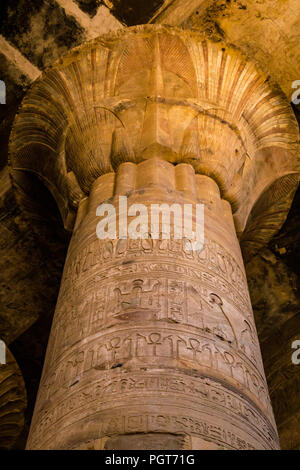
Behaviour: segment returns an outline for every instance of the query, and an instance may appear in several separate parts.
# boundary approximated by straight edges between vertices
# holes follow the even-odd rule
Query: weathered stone
[[[14,177],[17,181],[23,170],[37,173],[55,197],[66,228],[73,230],[27,448],[108,448],[112,445],[132,448],[134,440],[129,435],[141,433],[145,436],[139,447],[149,448],[156,433],[166,435],[160,439],[162,449],[171,446],[170,434],[178,436],[178,447],[191,448],[277,449],[278,440],[258,343],[237,232],[249,257],[267,242],[284,221],[298,182],[298,126],[285,98],[254,65],[229,45],[212,43],[199,34],[163,27],[141,27],[100,38],[70,53],[41,77],[27,94],[13,128],[10,151]],[[99,241],[96,235],[96,208],[104,201],[116,204],[120,195],[129,197],[129,203],[201,203],[205,205],[205,241],[203,251],[187,253],[183,240],[147,239]],[[274,215],[274,201],[281,207]]]
[[[29,425],[41,366],[60,278],[60,271],[66,242],[61,235],[59,218],[55,216],[41,182],[31,174],[19,171],[14,180],[19,207],[17,207],[11,189],[7,190],[6,179],[0,176],[1,205],[0,210],[0,256],[1,264],[0,287],[1,310],[0,315],[0,335],[6,338],[22,371],[30,397],[26,417],[26,429]],[[8,105],[0,105],[0,167],[7,163],[7,144],[13,118],[23,93],[39,71],[28,59],[41,66],[44,60],[50,63],[65,52],[67,48],[121,26],[113,14],[126,23],[147,21],[146,10],[140,11],[138,7],[142,2],[129,2],[106,0],[100,4],[96,14],[92,18],[80,0],[81,7],[72,0],[45,1],[37,3],[20,0],[2,0],[0,4],[1,30],[4,37],[0,36],[0,78],[6,82]],[[299,15],[298,0],[245,0],[241,2],[206,0],[174,0],[164,2],[149,21],[195,28],[206,38],[220,43],[225,42],[242,51],[263,70],[271,83],[274,78],[291,101],[292,83],[299,78]],[[300,448],[300,436],[296,434],[297,416],[294,399],[297,395],[297,384],[294,378],[281,380],[280,393],[273,393],[272,384],[281,373],[268,359],[276,328],[280,328],[283,333],[295,316],[295,333],[300,332],[296,318],[299,311],[299,191],[283,229],[270,242],[267,249],[262,249],[256,256],[252,256],[266,240],[257,236],[251,236],[251,230],[257,231],[257,221],[264,233],[264,217],[257,218],[260,206],[241,237],[251,297],[276,419],[283,448]],[[270,220],[275,219],[271,232],[279,228],[278,212],[283,222],[292,196],[287,190],[280,202],[274,197],[266,223],[270,234]],[[288,335],[277,337],[278,353],[290,350]],[[299,105],[292,105],[299,123]],[[281,192],[282,184],[273,188],[273,193]],[[282,354],[289,369],[289,355]],[[283,419],[281,410],[283,406],[287,412]],[[50,14],[46,4],[54,6]],[[154,3],[148,2],[150,10]],[[96,2],[92,2],[96,13]]]
[[[154,158],[136,165],[128,163],[121,164],[117,173],[102,176],[93,183],[87,206],[85,199],[82,203],[68,254],[33,421],[27,448],[86,448],[91,448],[93,441],[102,442],[103,448],[109,448],[108,442],[114,436],[123,435],[122,440],[114,438],[114,445],[132,446],[132,437],[125,436],[135,432],[148,436],[142,448],[152,448],[156,433],[167,433],[160,441],[162,448],[173,448],[169,435],[185,436],[179,448],[201,449],[207,440],[212,448],[271,449],[278,446],[274,420],[268,395],[240,251],[228,202],[220,199],[218,187],[208,176],[196,175],[190,165],[180,164],[175,167],[168,162]],[[95,231],[97,221],[95,211],[99,203],[109,200],[114,203],[124,194],[124,181],[129,205],[133,203],[194,203],[202,201],[205,205],[205,248],[201,253],[187,251],[184,240],[98,240]]]

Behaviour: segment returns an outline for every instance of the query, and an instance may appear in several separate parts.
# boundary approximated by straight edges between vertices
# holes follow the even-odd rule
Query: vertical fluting
[[[155,158],[137,164],[124,162],[116,172],[101,176],[94,182],[89,197],[81,202],[66,262],[27,448],[36,449],[278,449],[278,440],[267,388],[240,249],[234,227],[230,204],[221,198],[217,184],[209,176],[195,175],[193,168],[186,164],[175,165]],[[184,239],[160,239],[151,238],[99,240],[96,234],[97,222],[96,209],[103,202],[114,204],[118,213],[118,197],[127,195],[128,206],[139,202],[150,208],[150,204],[204,204],[204,248],[200,251],[189,251]]]

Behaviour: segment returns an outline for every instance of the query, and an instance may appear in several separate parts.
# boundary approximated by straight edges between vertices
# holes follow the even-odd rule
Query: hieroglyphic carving
[[[109,401],[107,391],[117,400],[125,400],[127,393],[134,393],[135,399],[147,392],[146,376],[139,378],[140,388],[123,377],[120,390],[117,381],[112,379],[114,370],[120,368],[124,371],[161,370],[166,378],[166,371],[177,370],[181,373],[181,383],[185,383],[183,395],[188,398],[187,376],[192,373],[202,374],[221,381],[233,390],[242,390],[253,405],[238,412],[239,419],[246,415],[247,422],[254,426],[254,435],[259,435],[264,428],[264,436],[268,436],[265,447],[276,447],[276,434],[272,429],[274,422],[260,355],[248,292],[243,271],[238,262],[222,246],[207,239],[203,253],[186,251],[182,240],[134,240],[91,241],[85,250],[70,250],[68,256],[73,261],[67,261],[63,281],[63,289],[59,297],[53,325],[56,337],[50,341],[47,353],[47,367],[41,379],[38,406],[42,407],[40,418],[36,425],[41,427],[39,432],[48,434],[58,421],[73,419],[69,414],[76,413],[75,421],[79,419],[77,407],[85,417],[85,407],[92,401],[98,409],[106,409]],[[168,390],[171,403],[177,403],[179,390]],[[212,399],[203,395],[200,406],[208,399],[207,408],[213,408]],[[150,402],[156,393],[163,392],[162,385],[153,388]],[[226,400],[222,399],[223,412],[228,404],[230,417],[234,414]],[[194,397],[189,400],[196,406],[197,387],[194,383]],[[74,397],[73,392],[84,383],[88,384]],[[225,396],[216,390],[211,392],[216,397]],[[54,410],[51,405],[53,401],[58,405]],[[270,422],[264,421],[264,416],[269,416]],[[109,414],[114,415],[114,406]],[[165,380],[160,376],[160,384]],[[78,236],[76,242],[81,243]]]
[[[83,272],[76,282],[76,279],[71,279],[70,288],[76,286],[76,289],[80,288],[87,292],[89,288],[94,289],[105,290],[103,283],[107,280],[108,283],[111,276],[117,277],[129,278],[134,273],[137,275],[144,276],[144,279],[139,279],[143,282],[149,282],[145,278],[145,273],[168,276],[174,279],[169,281],[173,284],[173,291],[179,275],[181,278],[185,277],[191,280],[197,280],[199,284],[189,287],[190,299],[190,305],[188,309],[184,304],[184,300],[177,295],[177,302],[175,299],[172,309],[173,313],[168,315],[171,319],[173,316],[175,321],[187,321],[187,313],[192,324],[200,324],[200,317],[198,317],[198,322],[192,321],[193,314],[192,309],[193,297],[198,296],[199,307],[202,303],[198,294],[199,290],[203,290],[203,284],[206,284],[209,289],[217,288],[235,307],[240,312],[245,312],[247,321],[253,323],[252,311],[248,301],[242,297],[243,290],[235,289],[221,277],[207,272],[207,268],[203,271],[199,269],[199,262],[195,265],[179,262],[176,256],[176,264],[168,262],[158,262],[157,258],[149,255],[139,260],[139,255],[145,252],[135,252],[136,257],[127,264],[115,265],[109,266],[105,271],[101,269],[103,264],[98,265],[98,271],[93,275],[93,269],[87,270],[87,266],[86,257],[84,262],[75,264],[78,273],[80,264],[85,267]],[[107,245],[105,252],[112,254],[114,251],[113,241],[106,243],[102,243],[103,246]],[[136,246],[141,244],[141,240],[134,240]],[[126,240],[122,240],[123,253]],[[91,251],[89,251],[89,258],[93,259]],[[170,298],[176,294],[169,292]],[[162,302],[161,310],[163,310],[164,302]],[[68,277],[66,273],[65,281],[67,282]],[[165,316],[160,311],[160,317]],[[147,242],[147,249],[151,245]],[[159,282],[164,283],[164,278]],[[138,279],[134,280],[132,282],[138,282]],[[179,318],[175,318],[175,311],[177,316]],[[199,310],[198,306],[195,311]],[[182,293],[183,296],[187,294]]]
[[[154,375],[147,377],[137,374],[122,378],[118,377],[111,381],[103,379],[87,389],[86,387],[73,393],[68,400],[58,402],[57,407],[50,410],[43,410],[37,428],[41,436],[46,431],[52,433],[55,440],[55,427],[57,423],[68,415],[77,414],[78,419],[78,406],[80,406],[80,413],[81,419],[89,415],[91,405],[100,398],[104,400],[98,426],[97,437],[102,437],[135,432],[157,432],[161,431],[177,433],[183,432],[192,435],[201,435],[206,439],[210,440],[210,429],[217,429],[221,432],[227,428],[227,418],[223,417],[224,422],[222,426],[216,426],[211,422],[206,422],[198,418],[198,411],[191,416],[181,414],[181,410],[185,409],[184,398],[190,395],[195,398],[194,406],[199,401],[200,408],[208,409],[213,405],[217,415],[227,409],[234,417],[234,421],[230,427],[231,434],[227,435],[230,439],[234,438],[234,441],[221,441],[230,445],[225,448],[245,448],[238,445],[238,437],[234,431],[236,425],[248,425],[252,431],[249,435],[253,440],[249,448],[278,448],[277,436],[271,424],[264,418],[260,414],[252,404],[216,383],[208,379],[198,379],[175,375],[171,376]],[[177,395],[178,414],[174,415],[169,414],[167,410],[159,414],[153,414],[146,411],[142,413],[137,412],[133,413],[130,404],[132,397],[137,397],[137,391],[141,400],[134,405],[138,408],[142,405],[144,393],[149,394],[154,398],[162,392],[168,392]],[[128,410],[116,413],[111,406],[111,398],[118,402],[123,401],[128,402]],[[177,425],[171,430],[170,426],[175,418]],[[124,426],[123,430],[119,426]]]
[[[160,298],[162,294],[160,291],[161,285],[158,280],[146,279],[135,279],[132,281],[125,281],[118,283],[118,286],[111,289],[108,308],[112,315],[116,317],[121,315],[133,309],[137,309],[146,313],[148,310],[160,312],[159,311],[161,307]]]
[[[186,250],[185,245],[185,240],[175,240],[177,239],[163,240],[142,239],[134,240],[129,239],[101,241],[93,238],[89,245],[85,243],[81,250],[79,245],[76,250],[76,254],[75,259],[71,256],[67,259],[64,272],[64,283],[71,277],[74,282],[83,273],[94,270],[99,274],[99,268],[104,271],[108,268],[105,264],[128,258],[132,260],[143,259],[151,255],[156,258],[156,262],[162,262],[158,257],[176,258],[176,262],[183,260],[188,260],[188,266],[192,267],[195,262],[194,268],[199,268],[205,266],[205,270],[217,274],[239,292],[241,296],[246,295],[245,299],[249,304],[249,299],[246,278],[242,270],[233,257],[220,245],[208,239],[205,240],[204,250],[200,252]]]
[[[66,306],[58,316],[56,320],[56,335],[57,343],[65,347],[82,338],[95,333],[105,326],[113,324],[117,321],[153,320],[154,319],[165,320],[169,319],[178,323],[184,323],[195,326],[204,332],[213,334],[231,344],[235,349],[239,348],[246,356],[256,360],[256,346],[252,340],[251,344],[245,340],[246,336],[245,325],[250,328],[249,322],[245,322],[236,308],[231,304],[227,303],[202,283],[179,281],[175,278],[153,277],[144,277],[138,280],[131,274],[132,264],[126,278],[131,276],[132,280],[118,282],[118,288],[108,282],[94,283],[91,290],[85,289],[85,297],[77,292],[76,301],[69,310],[70,300],[67,299]],[[230,311],[230,316],[226,315],[226,309]],[[240,336],[240,345],[236,337]],[[249,357],[249,348],[253,351]]]
[[[56,406],[49,409],[44,409],[39,422],[39,432],[42,433],[44,429],[54,425],[63,417],[72,411],[77,410],[78,406],[88,407],[94,401],[110,402],[112,398],[115,400],[121,397],[131,400],[129,396],[139,394],[142,398],[144,393],[167,392],[178,394],[178,400],[186,399],[189,400],[192,398],[200,402],[205,406],[207,400],[211,405],[224,407],[234,414],[239,419],[245,419],[263,433],[264,436],[270,441],[277,438],[270,423],[260,414],[255,405],[216,382],[207,378],[190,376],[182,374],[174,374],[169,373],[151,374],[146,376],[142,373],[127,374],[120,376],[112,376],[108,374],[103,378],[97,381],[90,386],[85,385],[80,388],[76,388],[68,398],[57,401]]]
[[[50,366],[46,375],[41,382],[41,393],[46,394],[44,398],[48,399],[61,388],[68,387],[85,373],[93,369],[102,370],[108,370],[120,364],[129,363],[134,360],[136,365],[141,367],[146,363],[169,367],[176,361],[179,368],[193,369],[202,371],[210,368],[210,374],[222,373],[226,377],[242,385],[261,402],[261,406],[269,409],[270,405],[264,377],[260,375],[252,363],[220,339],[218,343],[212,334],[201,335],[188,330],[180,329],[174,324],[164,328],[144,325],[142,331],[140,326],[130,327],[118,327],[114,332],[98,334],[96,338],[77,346],[71,353],[65,354]]]
[[[47,368],[44,372],[41,380],[38,404],[43,410],[37,425],[47,435],[58,420],[71,419],[72,409],[78,418],[77,406],[84,415],[85,406],[92,400],[99,410],[108,407],[108,395],[104,393],[106,389],[111,391],[111,396],[118,387],[116,382],[112,382],[113,371],[119,368],[126,370],[162,370],[165,378],[167,371],[176,369],[181,372],[185,384],[187,374],[194,373],[205,375],[228,384],[229,389],[242,390],[255,407],[244,409],[242,413],[254,427],[253,433],[258,436],[263,428],[267,437],[265,448],[276,447],[276,434],[272,429],[274,423],[256,336],[249,296],[243,272],[238,263],[223,247],[208,240],[203,253],[185,251],[181,240],[132,240],[92,241],[84,251],[70,249],[68,257],[73,261],[67,261],[61,292],[53,325],[56,334],[47,350]],[[77,384],[98,384],[96,389],[85,386],[76,397],[71,395]],[[255,408],[262,418],[269,416],[272,424],[254,423]],[[116,400],[125,400],[127,383],[123,379],[122,392],[116,392]],[[176,390],[169,390],[170,403],[177,404]],[[163,391],[159,388],[148,397],[151,402],[155,394]],[[51,406],[52,401],[59,405],[56,412]],[[136,400],[140,391],[134,387]],[[189,400],[196,406],[197,398]],[[207,403],[208,409],[213,408],[212,403]],[[185,385],[185,396],[190,395]],[[227,408],[226,399],[222,406]],[[105,375],[105,381],[98,378]],[[146,393],[147,387],[140,389]],[[114,416],[114,406],[110,413]],[[101,417],[102,424],[106,418]]]
[[[294,191],[297,185],[296,168],[298,126],[282,97],[266,83],[265,77],[245,58],[232,48],[211,42],[197,33],[164,27],[145,26],[97,40],[84,46],[52,68],[31,90],[14,126],[11,142],[12,165],[38,174],[49,186],[60,207],[65,226],[70,227],[77,204],[82,196],[66,263],[37,403],[37,413],[51,405],[70,398],[76,385],[84,382],[91,387],[105,374],[138,371],[145,374],[160,370],[166,376],[172,369],[186,375],[196,373],[222,381],[225,387],[245,396],[257,406],[258,412],[273,420],[260,354],[243,263],[235,228],[241,233],[262,215],[252,208],[263,199],[267,188],[284,175],[294,175],[287,182],[288,192]],[[97,398],[92,415],[98,427],[93,438],[93,419],[87,422],[79,447],[88,437],[92,440],[116,433],[163,432],[193,434],[222,446],[272,448],[274,442],[266,442],[258,427],[253,430],[248,422],[234,429],[235,416],[225,407],[218,417],[212,404],[203,412],[201,405],[189,396],[191,406],[182,411],[178,409],[176,392],[167,391],[168,410],[164,410],[166,395],[161,390],[159,395],[144,394],[146,413],[131,409],[130,416],[121,400],[119,408],[112,402],[106,416],[102,412],[105,401],[101,394]],[[137,203],[202,203],[205,207],[205,245],[202,251],[189,251],[185,246],[186,240],[97,240],[95,213],[100,202],[109,201],[114,204],[118,195],[125,195]],[[63,419],[61,429],[68,427],[80,432],[79,414],[85,408],[78,398],[79,413]],[[33,419],[32,439],[39,441],[38,420]],[[68,446],[69,433],[60,432],[61,447]],[[228,422],[236,443],[231,443],[227,427]],[[246,230],[253,244],[255,230]],[[42,438],[45,444],[50,438],[45,429]],[[274,99],[267,105],[265,99],[271,92]],[[264,226],[262,239],[272,232]],[[223,75],[225,62],[228,74]]]
[[[260,449],[264,450],[271,449],[276,449],[278,445],[277,441],[269,442],[260,437],[259,441],[257,437],[247,440],[242,438],[238,433],[238,429],[233,433],[232,427],[224,425],[217,425],[213,423],[207,422],[200,418],[182,414],[166,414],[168,413],[154,414],[146,413],[140,414],[137,413],[124,415],[120,414],[109,417],[106,416],[99,422],[97,435],[97,439],[102,437],[126,434],[130,434],[134,432],[141,433],[156,433],[163,432],[175,434],[186,434],[192,436],[200,436],[205,440],[215,443],[217,449],[218,444],[224,449],[230,449],[249,450]],[[72,449],[72,445],[65,444],[56,440],[55,434],[52,439],[43,446],[47,449]],[[34,441],[30,444],[33,450],[36,444]],[[78,448],[77,442],[74,448]]]

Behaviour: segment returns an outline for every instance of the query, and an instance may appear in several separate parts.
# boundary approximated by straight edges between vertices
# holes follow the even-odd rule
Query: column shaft
[[[155,158],[138,164],[123,163],[116,172],[99,177],[94,183],[88,199],[82,200],[68,253],[28,443],[29,449],[278,449],[278,440],[267,388],[240,249],[236,235],[229,203],[221,199],[217,184],[207,176],[197,175],[189,164],[175,165]],[[205,242],[203,251],[189,251],[185,239],[174,239],[172,232],[169,240],[160,238],[99,240],[96,234],[98,205],[106,201],[118,207],[119,195],[128,195],[128,206],[134,203],[153,204],[205,204],[204,221]]]

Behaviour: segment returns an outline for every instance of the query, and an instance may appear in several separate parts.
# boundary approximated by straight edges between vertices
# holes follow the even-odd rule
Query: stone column
[[[116,175],[111,173],[100,177],[93,184],[89,198],[82,201],[67,258],[28,444],[28,448],[62,449],[272,449],[279,447],[254,323],[243,264],[229,203],[221,199],[218,185],[209,177],[196,174],[189,164],[180,164],[175,167],[169,162],[154,158],[138,164],[128,163],[121,164]],[[190,251],[185,239],[174,239],[172,232],[169,239],[131,239],[99,240],[96,235],[96,209],[101,202],[113,202],[118,210],[119,195],[128,195],[128,206],[134,203],[153,204],[204,204],[205,247],[200,251]]]
[[[71,52],[44,75],[30,90],[15,121],[10,146],[13,173],[30,171],[38,174],[55,197],[66,228],[73,230],[28,443],[30,449],[277,449],[279,445],[260,354],[238,237],[242,240],[248,256],[266,242],[283,222],[297,184],[298,127],[285,99],[251,63],[228,45],[211,43],[199,34],[165,27],[142,26],[95,40]],[[96,234],[98,206],[104,202],[118,206],[119,196],[127,196],[129,204],[204,204],[204,250],[189,251],[185,239],[159,239],[147,238],[99,240]]]
[[[11,450],[19,438],[24,426],[24,415],[27,404],[27,395],[23,377],[18,365],[13,355],[1,340],[0,349],[0,434],[0,450]]]
[[[300,446],[300,430],[298,425],[300,416],[300,407],[298,401],[300,390],[300,365],[294,362],[299,356],[298,350],[293,347],[293,343],[300,340],[299,329],[299,315],[295,315],[275,329],[274,327],[274,332],[264,343],[264,350],[265,364],[268,375],[269,391],[276,415],[277,427],[280,434],[280,442],[283,450],[297,450]]]

